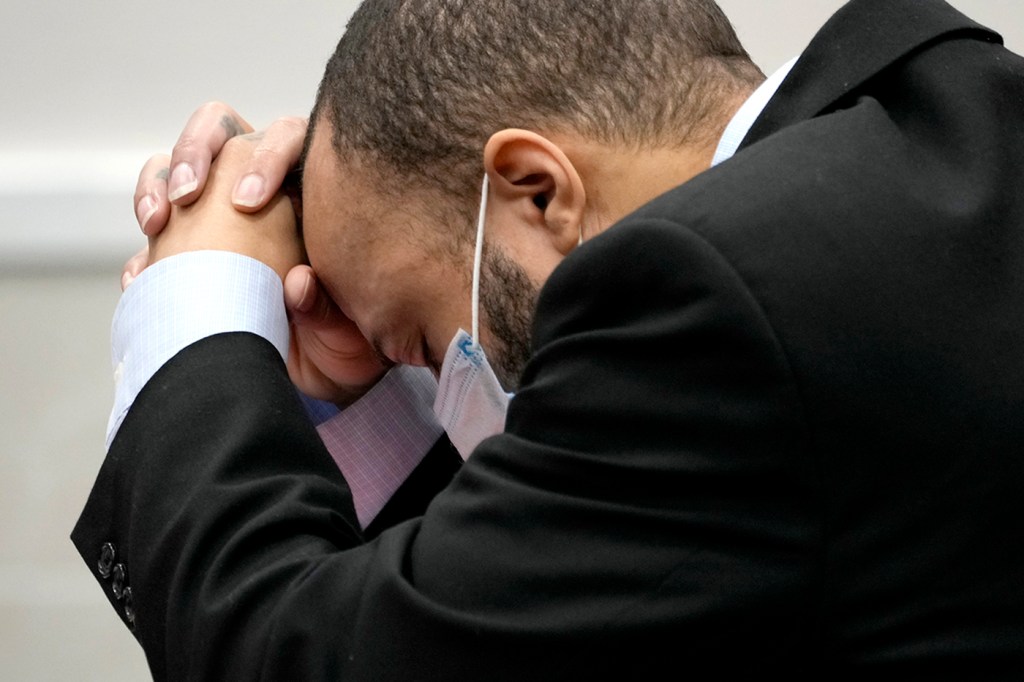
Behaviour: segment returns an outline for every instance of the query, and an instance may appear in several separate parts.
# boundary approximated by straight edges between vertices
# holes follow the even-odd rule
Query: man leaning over
[[[97,576],[118,608],[131,588],[131,623],[157,677],[421,679],[547,679],[674,674],[732,676],[784,670],[792,676],[1012,677],[1022,672],[1024,613],[1022,526],[1024,358],[1024,177],[1024,61],[1000,47],[998,37],[937,0],[853,0],[828,23],[796,62],[763,83],[716,6],[705,1],[499,2],[368,0],[358,10],[328,65],[310,122],[303,167],[301,244],[288,203],[279,197],[249,217],[231,209],[230,193],[253,166],[243,140],[226,144],[196,202],[151,225],[150,265],[125,292],[165,312],[190,303],[153,285],[172,269],[206,285],[215,277],[224,310],[253,309],[239,326],[178,349],[114,417],[111,450],[73,538],[91,566],[106,556],[121,567],[120,597],[99,563]],[[426,508],[367,542],[346,481],[290,391],[289,372],[300,387],[356,410],[389,364],[426,366],[440,378],[438,397],[459,394],[447,381],[465,358],[481,360],[480,346],[512,398],[503,432],[479,443],[449,485],[421,496]],[[295,330],[289,347],[281,280]]]

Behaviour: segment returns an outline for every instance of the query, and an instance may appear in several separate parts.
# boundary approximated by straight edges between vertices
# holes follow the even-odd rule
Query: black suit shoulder
[[[541,293],[535,324],[534,352],[509,411],[505,434],[485,441],[423,519],[419,540],[432,550],[412,554],[422,591],[458,610],[488,613],[517,628],[544,628],[553,642],[589,641],[586,665],[572,649],[564,650],[572,666],[636,676],[651,674],[679,651],[671,642],[686,641],[690,669],[699,676],[712,667],[736,671],[754,663],[770,668],[815,638],[817,615],[818,508],[815,467],[807,457],[800,402],[784,359],[759,309],[727,262],[701,237],[669,221],[643,221],[617,227],[581,246],[557,269]],[[724,662],[739,641],[750,658]],[[731,625],[726,633],[711,624],[728,612]],[[495,585],[524,585],[522,590],[494,590]],[[452,565],[473,565],[471,570],[452,570]],[[637,655],[622,658],[622,645]],[[714,536],[713,549],[701,543]]]
[[[1024,511],[1018,491],[1024,483],[1024,461],[1019,455],[1024,429],[1024,201],[1018,187],[1024,186],[1024,61],[979,34],[959,32],[905,55],[811,117],[761,135],[731,160],[649,204],[614,229],[639,235],[657,221],[700,236],[729,266],[760,312],[790,370],[807,426],[807,448],[820,473],[825,634],[838,648],[837,659],[867,661],[880,641],[897,651],[901,642],[917,639],[921,674],[999,676],[1022,671],[1024,591],[1005,582],[1024,562],[1019,543],[1009,553],[1002,538],[1024,532]],[[979,650],[987,661],[1014,660],[1001,673],[972,666]]]

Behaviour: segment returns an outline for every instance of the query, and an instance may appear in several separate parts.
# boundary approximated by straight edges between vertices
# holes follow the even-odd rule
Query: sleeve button
[[[123,591],[123,605],[125,617],[130,627],[134,627],[136,615],[134,607],[133,598],[131,587],[125,587]]]
[[[112,582],[112,592],[117,599],[122,599],[126,590],[126,584],[127,574],[125,565],[122,563],[118,563],[113,567],[112,572],[113,579]]]
[[[112,569],[116,555],[116,552],[113,544],[108,542],[102,546],[97,566],[98,573],[103,578],[109,578],[111,574]]]

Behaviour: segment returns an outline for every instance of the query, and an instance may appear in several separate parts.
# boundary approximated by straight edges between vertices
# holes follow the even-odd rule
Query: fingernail
[[[130,272],[126,271],[122,273],[121,284],[122,291],[126,290],[129,285],[134,281],[135,278]]]
[[[236,187],[233,198],[233,202],[237,205],[251,208],[260,205],[266,192],[264,179],[256,173],[250,173],[241,178]]]
[[[168,199],[172,202],[185,196],[195,190],[198,186],[198,180],[194,170],[190,164],[183,162],[177,165],[173,170],[170,178]]]
[[[157,201],[152,195],[146,195],[139,203],[137,209],[137,215],[142,232],[146,235],[146,227],[148,223],[159,208]]]
[[[307,275],[304,284],[301,296],[295,307],[298,312],[305,313],[309,312],[313,307],[315,301],[314,288],[314,282],[313,278]]]

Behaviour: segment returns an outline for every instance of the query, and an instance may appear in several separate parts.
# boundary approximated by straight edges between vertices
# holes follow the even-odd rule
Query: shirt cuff
[[[288,354],[289,328],[283,298],[283,284],[275,271],[258,260],[227,251],[194,251],[166,258],[146,268],[125,291],[117,307],[112,324],[112,364],[114,368],[115,398],[107,429],[106,445],[108,450],[119,427],[140,391],[154,374],[179,351],[206,337],[226,332],[250,332],[263,337],[275,346],[285,360]]]
[[[399,366],[392,369],[365,396],[317,427],[321,438],[349,485],[358,519],[363,528],[367,527],[421,461],[443,432],[432,408],[438,384],[430,371],[423,367]]]

